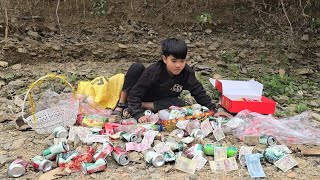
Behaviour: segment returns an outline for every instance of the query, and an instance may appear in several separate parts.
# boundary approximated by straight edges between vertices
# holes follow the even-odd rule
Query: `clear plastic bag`
[[[224,129],[231,129],[236,136],[242,140],[244,135],[271,135],[276,137],[278,141],[294,144],[320,144],[320,129],[315,127],[316,125],[311,119],[311,112],[307,111],[295,116],[290,117],[281,119],[276,119],[271,115],[263,115],[245,110],[240,112],[233,118],[229,122],[225,124]]]

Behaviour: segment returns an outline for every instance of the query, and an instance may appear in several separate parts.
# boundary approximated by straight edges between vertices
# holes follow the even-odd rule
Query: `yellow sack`
[[[124,81],[124,74],[118,74],[106,79],[101,76],[96,78],[90,82],[88,81],[79,81],[78,86],[77,93],[92,97],[95,103],[99,105],[103,108],[107,108],[114,109],[116,106],[119,99],[122,88]]]

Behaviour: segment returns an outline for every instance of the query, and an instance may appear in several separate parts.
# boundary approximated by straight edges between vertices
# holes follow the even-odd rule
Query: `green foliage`
[[[213,23],[213,19],[211,14],[209,13],[203,12],[201,15],[197,16],[197,21],[202,25],[208,24],[212,24]]]
[[[72,73],[68,75],[67,78],[68,82],[70,82],[72,84],[76,83],[76,82],[78,78],[77,74],[76,73]]]
[[[299,113],[303,113],[301,112],[305,111],[309,109],[306,104],[301,103],[297,104],[297,105],[295,109],[296,112]]]
[[[232,52],[222,51],[221,50],[221,55],[222,59],[225,63],[229,63],[234,59],[232,58],[236,57],[236,54]]]
[[[293,97],[293,96],[299,88],[295,85],[295,83],[294,79],[287,76],[271,75],[264,75],[261,80],[261,81],[264,86],[264,91],[267,96],[274,96],[281,95],[285,95],[289,97]]]
[[[7,73],[4,78],[5,81],[8,82],[12,81],[17,78],[17,75],[14,73]]]
[[[91,0],[92,4],[92,10],[91,14],[98,15],[105,15],[106,13],[106,7],[107,1],[105,0]]]
[[[276,117],[286,117],[294,115],[295,114],[291,111],[287,109],[281,111],[280,110],[276,110],[275,114],[273,115]]]
[[[320,28],[320,17],[316,17],[315,19],[314,16],[311,20],[311,21],[310,25],[312,30],[317,30],[315,29]]]
[[[264,52],[263,52],[260,57],[260,62],[262,63],[266,63],[267,61],[267,54]]]

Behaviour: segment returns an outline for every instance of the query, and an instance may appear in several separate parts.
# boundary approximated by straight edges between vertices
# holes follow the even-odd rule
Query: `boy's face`
[[[174,56],[170,55],[166,57],[167,56],[162,55],[162,58],[164,62],[166,65],[168,71],[174,75],[179,75],[180,73],[184,68],[186,64],[186,60],[184,59],[176,59]]]

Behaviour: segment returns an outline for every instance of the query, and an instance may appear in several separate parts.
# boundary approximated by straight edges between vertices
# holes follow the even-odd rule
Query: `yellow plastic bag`
[[[114,109],[116,106],[119,99],[122,88],[124,81],[124,74],[117,74],[107,79],[101,76],[96,78],[90,82],[88,81],[82,81],[78,83],[78,86],[77,93],[92,97],[95,103],[97,103],[100,107]]]

